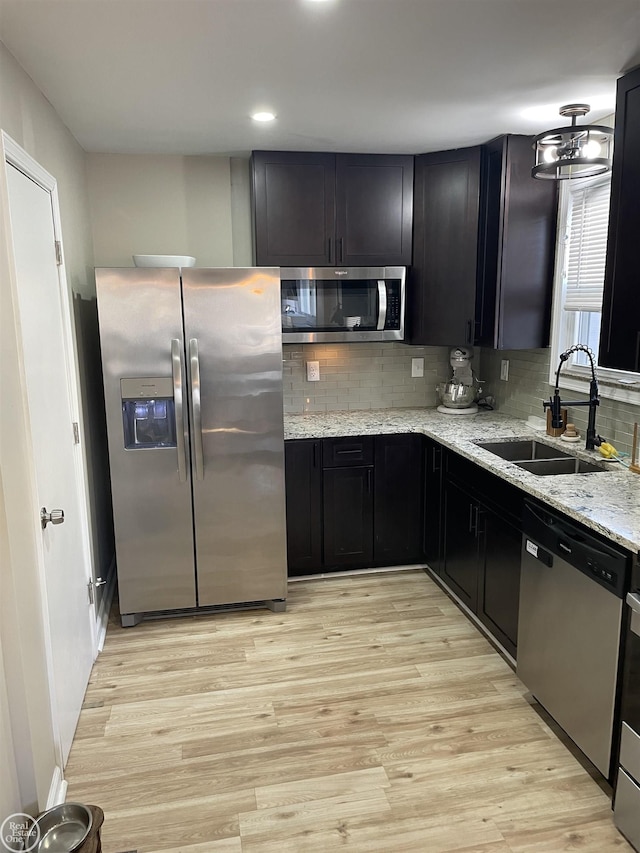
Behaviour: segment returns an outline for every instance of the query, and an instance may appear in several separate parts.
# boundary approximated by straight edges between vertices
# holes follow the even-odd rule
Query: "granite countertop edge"
[[[419,433],[431,438],[519,488],[532,497],[558,510],[634,553],[640,552],[640,476],[631,473],[616,461],[603,463],[611,469],[601,473],[541,477],[530,473],[478,446],[477,442],[501,440],[536,439],[588,460],[604,462],[598,451],[585,451],[583,442],[573,446],[551,437],[520,419],[494,411],[482,411],[473,416],[440,414],[435,408],[338,411],[284,415],[285,440],[310,438],[315,439],[345,436],[408,433]]]

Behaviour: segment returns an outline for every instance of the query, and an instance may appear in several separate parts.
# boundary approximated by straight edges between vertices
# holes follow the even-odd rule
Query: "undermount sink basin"
[[[542,476],[569,474],[584,474],[600,472],[609,470],[606,466],[572,457],[567,458],[543,459],[516,462],[515,464],[519,467],[534,474]]]
[[[515,441],[479,442],[476,445],[508,461],[522,461],[542,459],[555,459],[574,458],[570,454],[551,446],[535,440],[519,440]]]
[[[609,470],[605,465],[582,460],[569,453],[547,444],[534,440],[518,440],[514,441],[477,442],[477,446],[515,464],[519,467],[534,474],[541,476],[594,473]]]

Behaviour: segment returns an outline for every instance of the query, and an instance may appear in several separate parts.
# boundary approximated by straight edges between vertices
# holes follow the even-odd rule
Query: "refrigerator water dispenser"
[[[175,411],[172,378],[158,378],[121,379],[121,391],[124,443],[124,447],[128,450],[162,448],[176,448]]]

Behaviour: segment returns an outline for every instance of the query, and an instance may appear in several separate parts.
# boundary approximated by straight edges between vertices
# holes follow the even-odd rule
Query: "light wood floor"
[[[105,810],[103,853],[171,851],[177,853],[330,853],[334,851],[443,853],[449,851],[541,853],[626,851],[631,849],[613,826],[609,797],[556,737],[526,698],[525,689],[508,665],[421,570],[291,583],[286,614],[257,610],[151,622],[124,631],[114,620],[93,673],[67,769],[68,799],[99,805]]]

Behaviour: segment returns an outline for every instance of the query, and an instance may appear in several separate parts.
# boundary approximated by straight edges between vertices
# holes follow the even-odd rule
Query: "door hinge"
[[[62,246],[60,241],[56,240],[54,243],[55,247],[56,262],[58,266],[62,266]]]
[[[88,591],[89,603],[94,605],[95,597],[95,588],[106,585],[107,581],[101,577],[97,577],[94,584],[93,578],[87,583]]]
[[[73,425],[73,430],[74,444],[78,445],[80,442],[79,426],[78,422],[73,422],[72,427]]]

